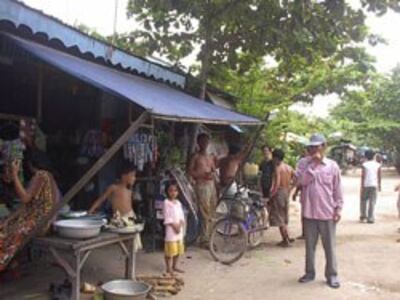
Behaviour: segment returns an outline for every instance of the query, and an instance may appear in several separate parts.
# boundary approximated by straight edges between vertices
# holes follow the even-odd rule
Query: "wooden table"
[[[84,240],[78,240],[62,238],[54,235],[34,239],[34,245],[38,246],[42,248],[48,249],[56,261],[65,271],[72,283],[72,300],[80,300],[81,271],[85,263],[93,250],[115,244],[119,245],[125,257],[126,262],[125,273],[125,277],[128,279],[135,279],[135,273],[136,253],[134,245],[134,240],[139,233],[126,234],[108,233],[102,233],[97,237]],[[72,264],[65,258],[68,256],[72,256],[73,260]]]

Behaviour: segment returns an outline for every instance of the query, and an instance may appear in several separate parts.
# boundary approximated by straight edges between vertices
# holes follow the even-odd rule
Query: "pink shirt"
[[[171,201],[167,199],[164,202],[164,225],[166,225],[165,236],[165,241],[170,242],[174,242],[183,240],[183,233],[184,229],[182,225],[179,235],[176,233],[172,227],[167,225],[179,223],[182,221],[184,222],[184,213],[181,204],[179,200]]]
[[[315,164],[310,157],[304,157],[298,163],[296,173],[298,183],[301,187],[301,197],[303,216],[304,218],[322,220],[329,220],[333,219],[335,212],[340,212],[343,205],[343,200],[341,182],[341,174],[340,169],[335,161],[324,157],[320,164]]]

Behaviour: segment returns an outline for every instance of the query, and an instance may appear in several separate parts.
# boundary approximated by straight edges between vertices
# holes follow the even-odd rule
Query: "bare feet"
[[[163,272],[163,276],[166,277],[175,277],[175,273],[172,271],[166,271],[164,274]]]

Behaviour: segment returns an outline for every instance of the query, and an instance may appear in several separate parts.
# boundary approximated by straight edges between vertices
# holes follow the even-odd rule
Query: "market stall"
[[[29,40],[7,33],[1,33],[0,40],[2,48],[8,50],[4,53],[12,63],[0,63],[1,90],[4,100],[0,104],[0,112],[9,115],[18,115],[17,119],[26,122],[33,118],[38,120],[35,132],[35,143],[28,147],[44,147],[49,157],[54,161],[63,197],[51,213],[38,224],[37,231],[31,233],[32,237],[51,220],[64,205],[68,203],[75,209],[86,209],[97,194],[115,179],[115,172],[117,164],[132,162],[139,168],[138,184],[139,194],[144,200],[143,210],[151,224],[155,217],[154,201],[160,181],[160,170],[179,164],[185,157],[177,153],[181,149],[175,145],[188,146],[189,141],[188,136],[190,124],[197,123],[220,125],[238,124],[243,125],[259,125],[258,120],[202,101],[172,87],[86,60]],[[163,145],[161,139],[168,140],[168,144]]]

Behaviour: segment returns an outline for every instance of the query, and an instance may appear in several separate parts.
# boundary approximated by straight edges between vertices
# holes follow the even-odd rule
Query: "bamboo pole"
[[[99,158],[96,162],[86,173],[65,195],[63,199],[59,205],[59,209],[60,208],[71,200],[100,170],[114,155],[128,140],[140,127],[148,118],[148,113],[147,111],[141,114],[138,119],[133,123],[130,126],[111,147],[107,151],[103,156]]]

